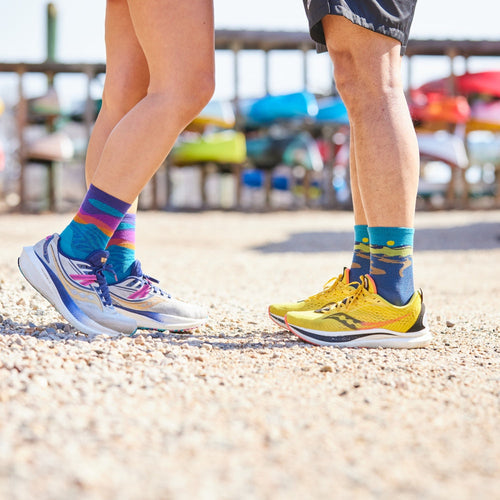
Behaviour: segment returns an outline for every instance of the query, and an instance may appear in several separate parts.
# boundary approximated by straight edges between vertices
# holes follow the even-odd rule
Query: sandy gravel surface
[[[133,337],[88,339],[67,326],[59,315],[21,279],[15,262],[22,246],[64,227],[68,215],[4,216],[0,218],[3,239],[0,262],[0,498],[8,500],[129,499],[313,499],[360,498],[499,499],[500,478],[500,211],[479,212],[419,213],[417,221],[416,285],[423,288],[435,339],[430,348],[415,350],[313,348],[281,330],[265,316],[269,302],[302,298],[317,291],[350,260],[352,216],[348,213],[306,212],[265,214],[211,213],[140,213],[138,252],[147,273],[160,278],[164,287],[178,296],[208,306],[212,318],[205,327],[190,334],[146,333]]]

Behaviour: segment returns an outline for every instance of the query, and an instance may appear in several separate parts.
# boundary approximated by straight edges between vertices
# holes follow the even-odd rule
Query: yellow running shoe
[[[284,317],[288,312],[295,311],[309,311],[318,309],[330,304],[340,301],[352,295],[357,287],[349,285],[349,269],[345,267],[343,273],[327,282],[324,286],[322,291],[306,299],[297,302],[291,303],[274,304],[270,306],[268,310],[270,318],[277,324],[282,327],[287,328]]]
[[[306,312],[297,312],[293,311],[286,314],[285,321],[290,331],[309,343],[317,345],[325,345],[341,347],[381,347],[404,348],[424,347],[429,344],[432,336],[427,325],[423,295],[420,290],[415,292],[410,300],[406,305],[398,306],[393,305],[377,294],[376,286],[373,280],[368,274],[361,278],[361,283],[352,296],[340,302],[325,307],[319,310]]]

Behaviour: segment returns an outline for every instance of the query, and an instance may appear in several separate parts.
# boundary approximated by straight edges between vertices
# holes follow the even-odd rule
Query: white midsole
[[[288,324],[288,328],[296,335],[306,341],[314,344],[321,345],[343,347],[380,347],[403,348],[414,348],[427,346],[432,341],[432,334],[427,327],[418,332],[402,333],[384,329],[377,329],[377,333],[370,333],[374,330],[358,330],[350,332],[328,332],[313,330],[307,330],[303,328],[300,331],[292,325]],[[349,341],[341,342],[335,342],[335,337],[336,333],[340,337],[350,335],[361,335],[366,334],[370,336],[362,338],[357,338]],[[309,337],[308,333],[314,334],[325,338],[324,340],[313,337]]]
[[[120,313],[136,320],[138,329],[167,330],[174,330],[191,329],[199,327],[206,323],[208,318],[197,319],[180,317],[169,315],[162,315],[162,320],[156,320],[135,312],[123,309],[115,304],[115,306],[120,312]]]

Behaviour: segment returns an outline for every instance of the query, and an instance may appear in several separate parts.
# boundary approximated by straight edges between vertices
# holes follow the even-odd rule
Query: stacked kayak
[[[281,95],[268,95],[260,99],[254,100],[249,100],[241,103],[240,111],[248,127],[267,126],[277,123],[282,122],[311,120],[315,118],[318,112],[318,105],[315,96],[308,92],[299,92]]]
[[[453,167],[463,168],[467,168],[469,164],[468,157],[464,142],[461,138],[454,134],[444,131],[439,131],[435,133],[418,133],[417,138],[421,157],[426,160],[443,162]]]
[[[174,147],[171,154],[173,163],[178,166],[189,165],[193,165],[210,162],[224,164],[234,164],[243,163],[246,158],[246,146],[245,137],[243,133],[232,130],[216,132],[189,138],[184,137]]]

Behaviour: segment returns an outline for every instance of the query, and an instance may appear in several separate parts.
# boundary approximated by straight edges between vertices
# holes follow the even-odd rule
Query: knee
[[[334,76],[337,89],[347,108],[351,117],[359,112],[370,108],[370,104],[379,103],[390,99],[395,95],[403,91],[400,73],[398,64],[394,64],[388,59],[373,60],[368,52],[362,55],[356,54],[348,50],[330,51],[334,65]]]
[[[113,75],[107,76],[103,92],[103,109],[118,121],[126,114],[141,100],[147,95],[149,79],[147,74],[142,75],[128,74],[124,74],[117,76]]]
[[[209,71],[205,73],[199,74],[190,81],[187,81],[183,90],[183,94],[186,105],[186,121],[191,121],[199,115],[199,114],[212,98],[215,90],[215,81],[214,72]]]
[[[157,109],[164,114],[170,120],[174,119],[178,121],[181,128],[189,124],[193,119],[197,117],[213,96],[215,88],[215,83],[214,72],[198,72],[191,77],[187,75],[183,78],[174,82],[170,81],[159,83],[154,83],[149,87],[148,96],[155,96],[158,105]]]

